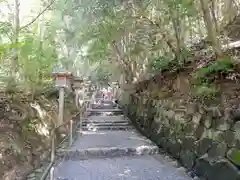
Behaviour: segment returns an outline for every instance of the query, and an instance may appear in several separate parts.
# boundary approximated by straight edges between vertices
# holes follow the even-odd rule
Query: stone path
[[[83,123],[83,131],[79,131],[79,137],[70,149],[66,150],[59,150],[58,153],[60,160],[56,165],[54,169],[54,176],[56,180],[190,180],[191,178],[185,174],[181,168],[177,168],[177,164],[167,160],[163,155],[158,154],[158,147],[149,140],[138,133],[127,119],[123,116],[121,111],[115,107],[113,103],[108,101],[99,105],[93,105],[91,110],[89,110],[89,116]]]

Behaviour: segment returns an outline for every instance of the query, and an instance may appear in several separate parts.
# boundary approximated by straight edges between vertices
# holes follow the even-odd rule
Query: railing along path
[[[49,164],[42,175],[40,180],[46,180],[46,179],[50,173],[50,180],[52,180],[54,179],[54,175],[53,170],[54,172],[54,166],[56,154],[56,149],[60,147],[64,141],[65,142],[67,139],[69,142],[69,147],[72,145],[73,141],[73,132],[75,132],[78,127],[79,127],[81,131],[82,125],[82,121],[81,117],[85,117],[86,110],[88,109],[90,104],[91,100],[85,100],[83,104],[83,108],[81,112],[79,112],[72,117],[72,118],[77,116],[80,115],[80,119],[77,123],[74,130],[73,129],[73,120],[71,119],[67,121],[62,124],[57,126],[53,129],[52,129],[50,133],[51,145],[51,149],[50,162]],[[56,144],[56,135],[57,129],[58,129],[64,126],[66,126],[69,125],[69,132],[67,136],[57,145]]]

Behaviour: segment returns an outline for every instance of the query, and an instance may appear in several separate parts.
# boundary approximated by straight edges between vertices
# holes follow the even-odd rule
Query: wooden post
[[[72,145],[73,141],[73,120],[70,120],[70,127],[69,140],[69,147]]]
[[[65,91],[64,93],[64,87],[60,87],[59,90],[59,108],[58,121],[58,125],[61,125],[63,123],[63,119],[64,113],[63,114],[64,110],[64,95]]]

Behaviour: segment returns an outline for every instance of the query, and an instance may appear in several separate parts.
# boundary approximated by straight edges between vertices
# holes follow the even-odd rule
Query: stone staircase
[[[133,127],[129,121],[125,119],[123,115],[118,115],[120,116],[101,116],[103,117],[95,116],[90,116],[89,119],[85,119],[82,124],[82,127],[84,131],[93,130],[91,131],[108,130],[129,130],[133,129]]]
[[[191,178],[181,171],[159,154],[159,150],[157,146],[149,140],[138,133],[133,127],[130,121],[124,117],[123,112],[117,108],[116,104],[111,101],[101,101],[101,103],[91,105],[91,109],[88,110],[88,118],[84,119],[82,125],[82,129],[79,129],[77,139],[71,148],[67,149],[57,150],[58,160],[56,164],[55,163],[54,174],[55,180],[166,180],[189,180]]]

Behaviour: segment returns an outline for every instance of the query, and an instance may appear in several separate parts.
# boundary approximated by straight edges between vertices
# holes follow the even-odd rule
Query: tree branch
[[[165,32],[161,30],[162,28],[160,24],[161,23],[157,23],[153,21],[147,17],[143,16],[131,16],[134,18],[141,20],[141,19],[146,21],[152,25],[153,26],[157,26],[155,27],[159,28],[160,33],[162,36],[162,37],[165,41],[168,46],[175,55],[176,53],[176,51],[174,46],[172,42],[168,37],[168,36]]]
[[[20,28],[20,30],[24,29],[31,25],[32,24],[42,15],[54,4],[55,0],[53,0],[48,4],[50,5],[48,5],[34,18],[28,23]]]

